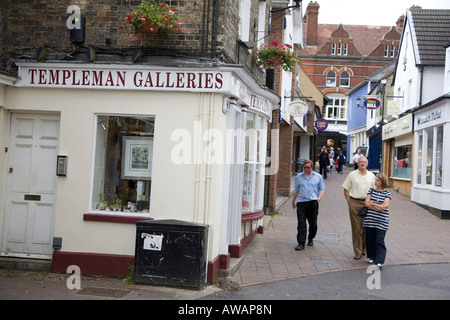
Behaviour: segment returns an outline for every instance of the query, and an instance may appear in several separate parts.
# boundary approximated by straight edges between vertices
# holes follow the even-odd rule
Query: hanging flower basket
[[[284,44],[280,46],[277,41],[273,41],[271,46],[265,45],[261,45],[260,49],[255,49],[252,54],[254,62],[260,67],[264,69],[281,65],[283,70],[293,72],[295,64],[300,63],[299,58],[294,54],[292,50],[292,46],[288,44]]]
[[[159,29],[159,26],[156,24],[152,23],[149,21],[148,20],[142,28],[141,31],[143,34],[154,34],[158,33]]]
[[[126,18],[126,22],[124,25],[120,25],[120,28],[127,28],[133,34],[142,40],[143,40],[143,34],[153,33],[164,34],[179,32],[181,32],[181,23],[179,19],[175,14],[175,13],[169,6],[164,3],[157,2],[154,0],[149,1],[143,0],[137,9],[130,13]]]

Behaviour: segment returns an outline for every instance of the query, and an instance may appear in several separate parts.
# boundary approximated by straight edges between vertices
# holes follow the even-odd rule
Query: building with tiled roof
[[[329,100],[323,111],[323,116],[328,122],[328,131],[338,131],[345,134],[347,130],[348,111],[347,92],[360,83],[368,76],[379,70],[394,60],[397,55],[404,20],[403,16],[397,20],[396,25],[390,26],[353,25],[337,24],[318,24],[318,17],[320,5],[317,1],[311,1],[306,9],[303,19],[304,29],[304,47],[297,52],[301,60],[301,66],[322,93],[326,95]]]
[[[410,197],[412,201],[427,209],[439,218],[450,219],[450,172],[445,165],[450,159],[450,155],[447,142],[450,138],[449,126],[450,122],[450,88],[449,84],[450,64],[450,9],[423,9],[416,6],[406,10],[404,26],[393,81],[393,99],[389,100],[387,105],[394,105],[398,111],[393,121],[383,125],[383,170],[391,179],[391,188]]]

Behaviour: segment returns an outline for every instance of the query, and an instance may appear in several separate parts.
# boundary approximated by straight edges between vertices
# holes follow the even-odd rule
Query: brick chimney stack
[[[396,23],[397,29],[397,30],[401,31],[403,29],[404,25],[405,16],[403,15],[401,15],[398,19]]]
[[[304,22],[306,23],[306,45],[311,46],[316,46],[317,44],[318,32],[318,22],[319,4],[316,2],[310,1],[306,10],[304,18]]]

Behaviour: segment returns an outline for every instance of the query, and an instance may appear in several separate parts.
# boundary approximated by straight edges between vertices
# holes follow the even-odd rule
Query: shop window
[[[418,142],[417,161],[417,178],[416,182],[417,184],[421,184],[422,179],[422,175],[423,157],[423,134],[424,133],[420,132],[418,134]]]
[[[394,172],[393,177],[398,178],[411,179],[412,152],[412,145],[408,145],[404,146],[400,146],[395,148],[394,157]]]
[[[244,181],[242,203],[242,212],[254,212],[262,209],[263,205],[264,172],[265,168],[264,163],[265,159],[265,148],[264,150],[266,135],[265,119],[255,114],[249,113],[247,115],[246,128],[244,174]]]
[[[437,132],[436,139],[436,162],[434,175],[435,177],[435,186],[441,187],[442,185],[442,176],[443,164],[442,160],[443,152],[443,126],[441,125],[437,127],[436,132]]]
[[[115,213],[149,213],[152,172],[153,144],[154,130],[154,118],[146,117],[109,116],[97,116],[97,126],[94,175],[91,210],[95,211]]]
[[[426,166],[426,184],[428,185],[432,184],[432,170],[433,150],[433,131],[434,130],[431,129],[427,130],[427,141],[426,145],[427,149]]]

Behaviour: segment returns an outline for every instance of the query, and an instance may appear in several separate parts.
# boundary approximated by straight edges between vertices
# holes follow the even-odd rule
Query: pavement
[[[70,275],[36,271],[24,271],[8,268],[0,269],[0,300],[169,300],[174,301],[218,299],[236,299],[274,299],[274,295],[280,299],[329,299],[341,292],[343,299],[353,296],[341,285],[329,286],[331,280],[338,282],[345,279],[363,278],[362,286],[367,287],[366,280],[371,275],[366,273],[368,266],[367,259],[354,260],[348,212],[341,185],[352,168],[345,168],[342,175],[332,172],[325,181],[326,185],[325,195],[320,203],[318,222],[318,233],[313,247],[307,246],[304,251],[295,251],[297,218],[295,211],[291,206],[291,199],[287,198],[279,205],[277,214],[264,217],[264,233],[257,236],[245,250],[239,268],[220,286],[215,284],[206,286],[203,290],[196,290],[129,283],[126,279],[81,276],[79,288],[74,288]],[[429,297],[439,296],[450,300],[450,221],[440,219],[419,206],[411,202],[409,198],[391,190],[392,196],[390,208],[390,228],[386,235],[387,257],[382,273],[384,279],[398,279],[402,268],[406,284],[410,280],[420,284],[427,279],[438,282],[444,287],[432,288],[440,291],[422,291],[422,297]],[[412,300],[418,296],[412,293],[421,291],[414,287],[404,284],[401,289],[411,293]],[[366,299],[390,299],[390,295],[384,296],[369,294]],[[302,294],[301,288],[310,288],[315,285],[317,290]],[[419,280],[406,279],[406,274],[415,275]],[[246,292],[247,296],[239,296],[240,292]],[[435,275],[439,269],[441,278]],[[265,296],[262,292],[272,292]],[[353,290],[352,294],[360,294]]]

